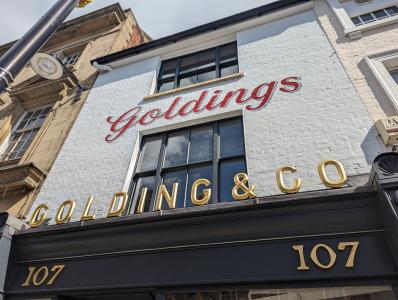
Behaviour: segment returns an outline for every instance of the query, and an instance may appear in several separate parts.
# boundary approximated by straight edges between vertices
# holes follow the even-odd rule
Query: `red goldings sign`
[[[245,88],[241,88],[225,92],[221,90],[215,90],[211,92],[207,90],[202,91],[198,99],[187,101],[183,101],[182,97],[176,97],[165,112],[158,108],[153,108],[145,111],[142,106],[137,106],[127,111],[117,118],[109,116],[106,121],[111,124],[110,129],[111,133],[106,136],[105,141],[111,142],[117,139],[125,133],[130,128],[137,124],[144,126],[148,125],[159,119],[171,120],[177,117],[185,117],[193,113],[200,113],[205,111],[209,111],[226,108],[233,100],[237,104],[242,105],[247,111],[256,111],[262,109],[272,98],[276,91],[287,93],[292,93],[297,91],[300,87],[300,78],[297,76],[290,76],[279,81],[273,81],[260,84],[251,91]]]

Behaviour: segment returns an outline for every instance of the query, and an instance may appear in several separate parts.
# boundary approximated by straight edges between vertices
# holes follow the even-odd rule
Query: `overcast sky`
[[[128,8],[132,9],[141,27],[151,36],[155,39],[168,35],[227,16],[259,6],[275,1],[276,0],[119,0],[120,3],[124,9]],[[0,19],[0,45],[20,38],[48,9],[57,0],[1,0],[2,15]],[[83,9],[77,9],[70,15],[69,19],[109,5],[117,2],[117,0],[92,0],[94,1]]]

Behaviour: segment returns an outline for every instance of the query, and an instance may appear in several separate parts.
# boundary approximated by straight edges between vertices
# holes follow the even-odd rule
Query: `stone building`
[[[335,49],[338,56],[373,121],[375,122],[386,145],[390,147],[398,142],[398,137],[396,133],[398,129],[398,120],[396,116],[398,112],[398,48],[397,44],[398,34],[398,0],[393,0],[323,0],[314,2],[314,9],[324,30]]]
[[[123,11],[119,4],[115,4],[66,22],[62,25],[41,50],[41,52],[58,55],[65,65],[76,76],[84,90],[80,96],[76,86],[69,76],[65,74],[60,80],[47,80],[34,73],[29,64],[16,79],[9,93],[0,95],[0,211],[6,211],[15,216],[21,218],[26,214],[59,152],[98,74],[98,70],[89,63],[92,59],[149,41],[151,39],[140,28],[131,10]],[[10,43],[0,47],[0,56],[14,44]]]

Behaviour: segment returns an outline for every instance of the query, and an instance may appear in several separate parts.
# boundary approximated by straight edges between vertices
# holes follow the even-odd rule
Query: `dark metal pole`
[[[30,60],[35,53],[39,51],[42,47],[72,11],[79,3],[79,0],[58,0],[44,16],[17,42],[0,58],[0,94],[5,91]]]

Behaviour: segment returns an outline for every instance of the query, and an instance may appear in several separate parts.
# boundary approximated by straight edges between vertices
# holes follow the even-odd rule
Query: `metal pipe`
[[[44,16],[19,40],[0,58],[0,94],[5,91],[12,83],[15,77],[20,73],[30,60],[35,53],[39,51],[57,29],[72,11],[79,3],[79,0],[58,0]]]

